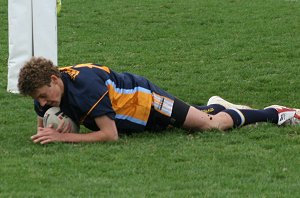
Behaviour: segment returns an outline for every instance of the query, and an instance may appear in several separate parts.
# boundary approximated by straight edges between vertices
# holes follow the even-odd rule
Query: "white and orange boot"
[[[212,104],[217,104],[221,105],[227,109],[235,108],[236,109],[253,109],[250,107],[245,105],[235,104],[229,102],[219,96],[213,96],[208,100],[207,105],[208,106]]]
[[[276,123],[280,126],[281,125],[300,125],[300,109],[285,107],[286,106],[272,105],[263,109],[272,108],[273,108],[277,110],[278,114],[278,123]]]

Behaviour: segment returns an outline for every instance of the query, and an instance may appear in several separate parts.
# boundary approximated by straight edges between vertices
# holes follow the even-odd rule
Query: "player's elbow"
[[[111,141],[118,141],[119,137],[117,131],[115,134],[111,135],[110,140]]]
[[[104,132],[106,135],[105,140],[106,138],[106,141],[110,142],[117,141],[119,139],[118,132],[116,131],[110,131],[108,132]]]

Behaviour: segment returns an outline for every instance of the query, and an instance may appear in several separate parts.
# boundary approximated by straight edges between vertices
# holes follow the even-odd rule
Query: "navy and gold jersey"
[[[94,64],[81,64],[79,65],[59,68],[62,75],[62,79],[64,84],[64,94],[62,98],[60,106],[61,110],[78,124],[82,124],[92,130],[99,130],[94,120],[97,117],[106,115],[115,120],[117,128],[119,132],[136,131],[143,131],[147,124],[151,109],[154,108],[162,114],[167,116],[171,116],[174,97],[159,88],[143,77],[128,73],[117,73],[105,66]],[[49,106],[41,107],[37,101],[35,101],[35,110],[38,115],[42,117]]]

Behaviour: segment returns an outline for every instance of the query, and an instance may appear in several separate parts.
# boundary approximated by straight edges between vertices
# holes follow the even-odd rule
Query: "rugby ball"
[[[67,116],[67,115],[63,113],[59,107],[50,107],[45,113],[43,119],[43,125],[44,127],[48,127],[52,124],[52,128],[56,129],[62,121],[63,119],[64,121],[64,127],[68,126],[70,123],[72,130],[71,128],[71,132],[79,132],[79,127],[74,123],[72,119]]]

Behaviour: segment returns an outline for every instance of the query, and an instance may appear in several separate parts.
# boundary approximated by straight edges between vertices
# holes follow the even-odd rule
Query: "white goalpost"
[[[42,56],[51,60],[57,66],[57,23],[56,4],[56,0],[8,0],[8,12],[9,34],[9,46],[8,69],[8,77],[7,91],[14,93],[19,93],[17,86],[19,71],[23,64],[33,56]]]

